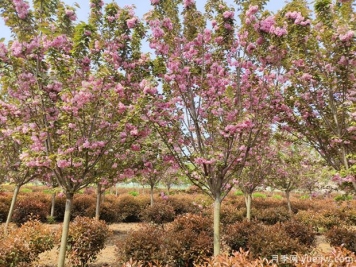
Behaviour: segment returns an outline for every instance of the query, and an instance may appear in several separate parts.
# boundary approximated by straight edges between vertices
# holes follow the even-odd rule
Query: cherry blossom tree
[[[310,9],[305,0],[293,0],[275,15],[265,12],[257,6],[251,5],[248,13],[243,20],[246,28],[251,32],[250,39],[257,43],[261,43],[259,50],[255,50],[255,55],[261,60],[268,61],[272,67],[284,73],[285,82],[281,88],[281,99],[275,107],[280,111],[280,127],[288,130],[299,138],[304,138],[325,160],[329,165],[339,172],[338,179],[340,183],[348,184],[356,191],[355,168],[356,133],[355,122],[356,69],[355,14],[354,7],[356,1],[350,0],[345,1],[319,0],[314,2],[314,12]],[[280,49],[279,57],[271,57],[268,52],[276,49]],[[282,30],[287,33],[282,36],[275,35]]]
[[[172,159],[164,145],[157,136],[153,135],[149,135],[141,144],[140,149],[140,153],[137,160],[141,165],[139,168],[139,179],[141,184],[148,184],[150,188],[150,205],[153,206],[154,202],[153,194],[154,192],[154,188],[163,180],[166,173],[173,164]]]
[[[251,219],[251,213],[252,195],[256,188],[263,186],[270,180],[273,173],[272,168],[273,170],[274,160],[276,157],[276,151],[270,147],[272,146],[270,145],[262,143],[252,149],[251,150],[250,155],[240,176],[236,182],[236,186],[244,193],[246,208],[246,218],[249,222]],[[265,141],[268,141],[267,137]]]
[[[19,157],[25,166],[45,169],[53,173],[56,181],[62,188],[66,197],[66,205],[58,263],[60,267],[64,266],[64,262],[72,202],[74,194],[96,180],[100,174],[98,168],[111,150],[120,146],[116,142],[124,144],[132,136],[138,138],[147,134],[144,124],[140,123],[139,108],[140,103],[136,101],[142,90],[141,80],[149,74],[149,57],[140,53],[140,44],[144,31],[143,26],[130,7],[121,8],[115,3],[107,4],[103,9],[103,2],[99,0],[90,1],[91,10],[88,23],[82,22],[76,23],[75,9],[57,0],[47,1],[34,1],[31,7],[28,3],[21,0],[12,1],[7,0],[0,3],[1,14],[12,33],[12,39],[8,43],[0,42],[1,88],[8,96],[6,103],[14,105],[21,115],[15,125],[7,125],[6,129],[13,138],[20,136],[28,142],[28,147],[22,148]]]
[[[291,214],[293,212],[290,197],[292,190],[301,189],[308,184],[316,183],[322,179],[319,175],[323,169],[323,161],[314,149],[289,136],[284,139],[280,139],[274,143],[274,147],[275,155],[271,169],[272,175],[268,176],[268,181],[267,183],[273,187],[284,191],[286,197],[288,209]]]
[[[20,158],[21,149],[24,145],[24,142],[19,140],[20,139],[15,140],[10,137],[8,132],[2,132],[0,136],[0,148],[2,152],[0,155],[1,169],[1,173],[4,180],[15,185],[14,191],[12,196],[12,200],[10,206],[4,228],[4,234],[7,235],[8,226],[11,221],[19,191],[21,187],[36,178],[41,177],[38,169],[29,167],[24,164]],[[1,115],[10,111],[15,112],[11,116],[15,117],[20,114],[14,115],[17,113],[10,106],[3,103],[2,106],[3,108],[0,113]],[[5,107],[9,108],[6,112],[4,111]],[[3,116],[4,121],[5,120],[6,116]],[[6,120],[7,124],[10,122]]]
[[[166,187],[167,191],[167,195],[169,195],[171,191],[172,186],[174,185],[178,186],[183,184],[183,180],[182,174],[179,168],[176,164],[173,163],[173,165],[169,167],[163,175],[162,181],[161,181]]]
[[[207,1],[209,20],[196,9],[195,1],[183,1],[182,23],[178,12],[177,1],[151,1],[155,9],[146,16],[152,33],[150,37],[150,47],[155,50],[154,72],[157,77],[157,81],[147,81],[146,88],[147,111],[145,114],[168,148],[179,166],[192,183],[201,189],[214,200],[214,255],[220,253],[220,209],[222,200],[231,189],[233,179],[239,178],[251,149],[268,135],[273,116],[271,116],[271,102],[273,98],[274,76],[263,64],[260,65],[249,57],[250,49],[245,41],[247,33],[237,35],[235,31],[235,21],[234,12],[222,1]]]
[[[95,217],[98,221],[100,217],[100,210],[101,204],[103,200],[103,195],[107,189],[111,188],[111,187],[119,182],[125,181],[132,178],[140,173],[140,165],[137,161],[137,155],[140,150],[140,145],[141,144],[137,143],[141,136],[134,135],[126,136],[125,142],[117,142],[113,143],[111,147],[103,157],[103,159],[99,162],[94,174],[93,174],[96,185],[96,208]]]

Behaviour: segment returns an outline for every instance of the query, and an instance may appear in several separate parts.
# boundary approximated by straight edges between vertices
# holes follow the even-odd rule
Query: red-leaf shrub
[[[208,259],[204,262],[198,265],[195,266],[197,267],[251,267],[260,267],[264,266],[277,267],[278,265],[271,262],[273,261],[271,261],[259,259],[251,260],[251,256],[250,258],[249,253],[249,252],[242,251],[242,250],[238,252],[234,252],[232,255],[225,254],[221,254],[215,257],[210,258]]]
[[[272,255],[289,255],[297,253],[305,253],[308,251],[308,247],[304,245],[299,243],[297,239],[291,238],[280,223],[273,225],[262,225],[253,235],[249,235],[248,244],[248,248],[251,254],[255,258],[264,258],[271,259]]]
[[[240,251],[242,250],[247,251],[248,249],[248,243],[250,236],[255,234],[256,232],[260,230],[262,226],[261,223],[254,221],[250,222],[246,221],[241,221],[243,222],[238,222],[227,226],[227,227],[223,229],[224,233],[223,238],[224,242],[229,246],[231,252],[234,251]]]
[[[323,226],[322,225],[321,220],[322,222],[323,217],[321,214],[312,210],[299,210],[297,214],[294,215],[294,219],[308,226],[310,226],[317,232],[319,227]]]
[[[299,241],[300,244],[303,244],[309,247],[313,246],[315,242],[315,236],[316,236],[315,232],[312,227],[295,220],[291,220],[285,222],[281,224],[283,228],[290,237]]]
[[[130,232],[124,239],[117,242],[116,245],[116,249],[119,261],[125,262],[133,259],[136,261],[140,261],[146,265],[152,262],[156,261],[163,262],[165,258],[166,249],[163,241],[166,234],[161,227],[156,226],[147,224],[137,231]]]
[[[327,231],[325,234],[327,241],[331,243],[329,245],[337,247],[342,246],[349,250],[349,251],[356,252],[356,229],[347,228],[345,227],[335,226]]]
[[[100,221],[86,217],[76,217],[70,225],[68,236],[67,255],[71,264],[76,267],[81,267],[88,266],[88,262],[92,262],[96,259],[97,255],[104,247],[105,241],[109,237],[110,231],[108,227],[104,221]]]
[[[150,205],[143,210],[140,215],[143,221],[146,222],[150,223],[151,222],[157,224],[162,224],[173,221],[175,217],[175,212],[172,206],[167,203],[162,202],[158,202],[153,204],[153,206]]]
[[[95,216],[96,195],[76,194],[73,200],[73,205],[72,212],[71,214],[72,218],[81,217],[89,217],[91,218]]]
[[[282,222],[286,221],[290,219],[290,214],[287,208],[285,207],[280,207],[282,206],[279,207],[259,208],[258,207],[257,211],[252,214],[254,218],[260,221],[265,224],[269,225],[273,225],[277,223],[278,222]]]
[[[101,203],[100,210],[100,219],[105,221],[107,223],[114,223],[118,221],[116,212],[115,211],[115,207],[117,202],[116,197],[110,196],[106,196],[104,201]]]
[[[234,206],[230,204],[223,203],[221,207],[220,219],[222,224],[234,224],[234,223],[243,221],[246,217],[246,208],[239,208],[239,209]]]
[[[185,195],[179,195],[169,196],[167,200],[164,202],[166,202],[171,206],[172,206],[174,210],[176,215],[181,215],[187,213],[198,213],[200,210],[197,206],[192,203],[197,199],[193,198],[189,195],[183,194]]]
[[[190,214],[185,214],[178,217],[169,225],[165,239],[167,248],[167,258],[172,266],[193,266],[193,263],[198,264],[205,258],[213,255],[213,232],[211,218],[200,216],[202,215]]]
[[[213,252],[213,234],[211,220],[202,216],[193,214],[186,214],[177,217],[173,222],[168,224],[165,228],[149,225],[137,231],[131,233],[123,240],[117,243],[117,248],[119,259],[124,262],[130,259],[142,261],[146,265],[155,261],[170,266],[193,266],[193,263],[197,264],[203,261],[204,258],[212,256]]]
[[[11,202],[11,195],[6,193],[1,193],[0,196],[0,222],[5,222],[8,214]]]
[[[131,195],[125,195],[120,197],[119,197],[114,210],[113,210],[117,215],[118,222],[137,222],[141,221],[139,216],[144,207],[142,201],[139,197],[135,197]]]
[[[66,200],[65,196],[60,196],[57,195],[55,199],[54,214],[54,216],[57,222],[62,222],[64,218],[65,208]]]
[[[19,266],[29,266],[31,262],[37,259],[39,254],[45,251],[52,249],[54,245],[55,239],[53,232],[49,228],[38,221],[29,221],[24,223],[21,227],[22,228],[12,229],[7,236],[0,239],[0,267]]]
[[[31,194],[20,195],[16,203],[15,202],[15,207],[14,212],[12,218],[12,222],[16,223],[18,226],[26,222],[31,218],[36,218],[42,222],[46,222],[49,212],[50,208],[50,204],[49,200],[47,196],[41,193]]]

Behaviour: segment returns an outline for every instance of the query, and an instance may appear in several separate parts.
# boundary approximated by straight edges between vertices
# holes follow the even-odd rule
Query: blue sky
[[[150,0],[116,0],[120,6],[131,5],[136,5],[136,16],[140,17],[151,9]],[[64,1],[70,5],[73,5],[75,2],[78,3],[81,8],[77,10],[77,14],[80,21],[81,20],[86,21],[89,13],[89,1],[80,0],[74,1],[76,0],[66,0]],[[8,28],[4,24],[3,20],[0,17],[0,38],[6,37],[6,41],[10,39],[10,32]],[[267,9],[274,11],[276,11],[284,5],[284,1],[278,0],[272,0],[267,4]],[[196,0],[197,4],[199,10],[203,10],[206,0]],[[231,5],[235,6],[233,0],[227,0],[226,2]],[[106,3],[111,1],[103,1]]]

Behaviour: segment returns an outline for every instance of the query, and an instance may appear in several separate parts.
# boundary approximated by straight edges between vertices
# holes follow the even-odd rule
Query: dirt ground
[[[107,240],[105,248],[100,252],[95,262],[88,265],[91,267],[121,267],[121,265],[117,263],[115,249],[116,249],[115,245],[116,241],[125,237],[129,231],[134,230],[139,230],[141,223],[118,223],[109,225],[109,227],[112,231],[113,235]],[[57,267],[57,258],[58,250],[55,248],[50,251],[45,252],[41,254],[39,259],[35,266],[38,267]],[[327,243],[324,236],[316,236],[317,250],[324,252],[329,252],[331,249],[330,245]],[[54,225],[53,227],[58,227],[58,225]]]

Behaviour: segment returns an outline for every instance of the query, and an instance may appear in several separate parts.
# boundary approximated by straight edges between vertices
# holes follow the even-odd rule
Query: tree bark
[[[285,191],[286,197],[288,208],[289,213],[292,214],[293,212],[292,211],[290,199],[290,191]]]
[[[59,255],[58,262],[58,267],[65,267],[65,258],[67,246],[67,242],[69,229],[70,219],[72,207],[74,193],[67,193],[66,196],[66,201],[64,218],[63,223],[62,233],[61,240]]]
[[[15,205],[19,191],[21,186],[20,185],[16,185],[14,190],[10,207],[7,217],[7,219],[4,228],[4,235],[7,236],[8,232],[8,226],[11,221],[12,216],[14,211]]]
[[[246,218],[249,223],[251,220],[251,208],[252,198],[252,194],[248,193],[246,194],[245,195],[246,212]]]
[[[214,226],[213,230],[214,236],[214,256],[216,256],[220,254],[220,220],[221,202],[221,198],[220,194],[218,195],[217,195],[214,201],[214,210],[213,214],[214,220]]]
[[[152,207],[154,203],[153,196],[153,192],[154,188],[151,184],[150,189],[150,203],[151,207]]]
[[[53,192],[51,198],[51,208],[50,215],[53,219],[54,215],[55,207],[55,202],[56,192]]]
[[[101,207],[102,194],[101,189],[102,187],[100,183],[97,184],[96,204],[95,219],[98,220],[100,219],[100,205]]]

